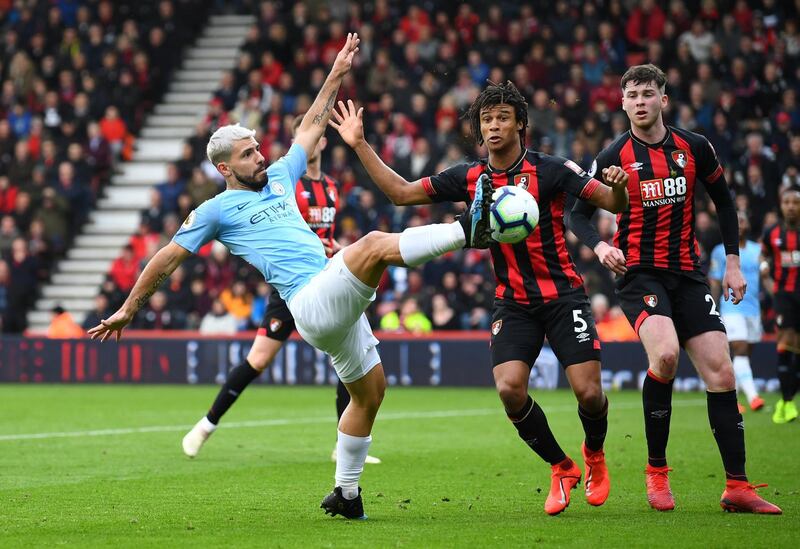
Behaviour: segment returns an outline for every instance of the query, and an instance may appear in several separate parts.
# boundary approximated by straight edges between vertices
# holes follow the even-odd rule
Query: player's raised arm
[[[593,205],[607,210],[613,213],[620,213],[628,208],[629,198],[627,187],[629,176],[620,166],[610,166],[602,169],[602,174],[603,184],[599,185],[592,194],[586,199]]]
[[[355,151],[370,177],[387,197],[396,205],[430,204],[432,201],[422,184],[422,180],[411,182],[402,177],[384,163],[364,138],[363,127],[363,107],[356,109],[355,105],[352,100],[348,100],[346,105],[340,100],[339,105],[339,110],[334,110],[329,124],[338,131],[343,140]]]
[[[174,242],[170,242],[155,254],[147,264],[139,277],[130,294],[119,310],[96,326],[87,331],[92,339],[100,337],[103,342],[115,333],[117,342],[121,337],[122,331],[131,321],[137,312],[181,263],[191,255],[189,251]]]
[[[325,132],[342,80],[351,67],[353,58],[358,49],[359,39],[357,33],[348,33],[347,42],[337,55],[331,70],[316,98],[297,129],[294,141],[305,149],[307,157],[311,156],[319,140]]]

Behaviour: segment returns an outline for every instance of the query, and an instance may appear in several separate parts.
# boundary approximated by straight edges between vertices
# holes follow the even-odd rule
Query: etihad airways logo
[[[266,220],[270,223],[274,223],[282,219],[285,219],[299,214],[295,207],[288,201],[284,201],[280,202],[276,202],[267,206],[250,217],[250,223],[254,225]]]

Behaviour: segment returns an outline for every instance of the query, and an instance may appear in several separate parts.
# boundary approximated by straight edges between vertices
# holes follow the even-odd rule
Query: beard
[[[253,190],[260,191],[266,186],[267,182],[266,172],[260,171],[265,168],[262,166],[256,173],[246,176],[238,173],[232,169],[231,171],[238,182]]]

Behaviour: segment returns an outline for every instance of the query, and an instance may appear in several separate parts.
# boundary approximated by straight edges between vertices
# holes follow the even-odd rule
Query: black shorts
[[[648,269],[634,269],[625,274],[618,282],[617,292],[621,306],[634,330],[638,333],[640,325],[648,317],[654,315],[663,315],[672,319],[680,344],[692,337],[710,331],[726,331],[707,281],[700,275],[680,274],[664,270]]]
[[[532,306],[521,305],[509,300],[495,299],[491,332],[491,347],[493,366],[510,361],[523,361],[531,367],[539,355],[545,336],[562,367],[594,360],[600,360],[600,344],[587,296],[582,292],[577,292],[540,305]]]
[[[773,301],[776,315],[776,324],[779,329],[792,329],[796,331],[800,331],[800,296],[795,293],[783,291],[779,291],[775,293]]]
[[[259,329],[256,335],[262,335],[278,341],[286,341],[295,329],[295,321],[284,300],[279,296],[278,292],[273,291],[270,296],[268,304]]]

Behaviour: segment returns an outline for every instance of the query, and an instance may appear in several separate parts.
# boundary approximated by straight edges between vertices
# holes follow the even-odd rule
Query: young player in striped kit
[[[800,371],[800,285],[800,187],[793,186],[782,190],[780,205],[782,221],[765,230],[762,241],[765,257],[770,267],[770,271],[774,280],[773,294],[778,330],[777,348],[778,354],[777,371],[781,389],[781,398],[776,405],[773,417],[774,423],[783,424],[795,420],[799,414],[794,399],[798,386],[798,375]]]
[[[737,406],[734,375],[725,330],[705,277],[700,269],[698,248],[694,232],[694,197],[696,182],[701,182],[715,203],[726,252],[726,265],[722,283],[723,297],[739,304],[747,288],[739,263],[738,230],[736,213],[723,171],[709,142],[698,134],[664,125],[662,111],[669,101],[665,93],[666,75],[652,64],[632,67],[621,78],[622,106],[630,120],[632,128],[599,153],[591,173],[619,163],[628,174],[629,207],[616,217],[618,226],[613,246],[603,241],[590,221],[596,207],[581,200],[574,204],[570,227],[586,245],[594,250],[602,264],[618,275],[618,294],[624,312],[641,339],[647,353],[649,365],[642,392],[648,457],[645,473],[648,502],[655,510],[668,511],[676,506],[669,484],[666,452],[671,414],[672,388],[681,346],[685,349],[706,384],[709,422],[721,455],[726,475],[726,486],[719,504],[727,511],[779,514],[782,510],[760,497],[746,478],[743,422]]]
[[[528,377],[546,336],[578,400],[578,413],[585,435],[582,451],[585,465],[585,496],[590,505],[601,506],[609,496],[610,482],[603,449],[607,430],[608,401],[600,383],[600,345],[583,283],[566,249],[564,215],[567,194],[582,197],[601,207],[615,211],[627,204],[626,175],[616,166],[603,171],[604,185],[569,160],[526,149],[527,103],[513,83],[490,84],[475,101],[467,114],[475,140],[488,147],[488,159],[454,166],[438,174],[408,182],[383,163],[363,137],[362,111],[349,102],[333,114],[331,123],[356,152],[370,176],[394,204],[405,205],[471,201],[481,179],[489,175],[494,188],[513,184],[527,189],[539,203],[540,217],[538,226],[528,238],[517,244],[493,244],[490,248],[497,282],[491,332],[492,365],[495,384],[506,412],[521,439],[551,467],[551,486],[543,508],[551,516],[562,512],[570,504],[570,492],[581,479],[581,469],[563,450],[551,431],[544,411],[528,392]]]

